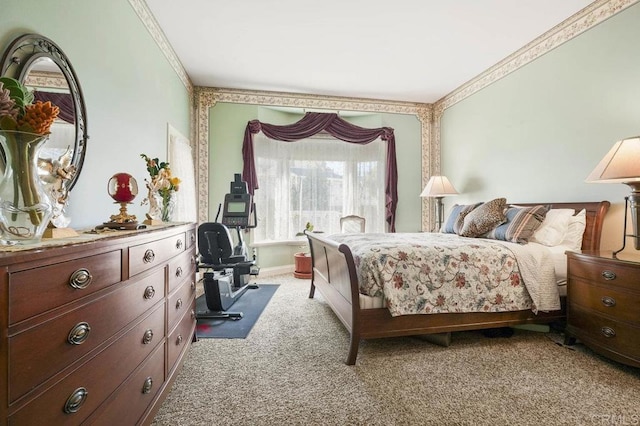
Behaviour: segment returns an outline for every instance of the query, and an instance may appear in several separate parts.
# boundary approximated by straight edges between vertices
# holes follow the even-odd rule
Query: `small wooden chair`
[[[340,227],[342,233],[365,233],[365,228],[366,222],[365,218],[360,216],[354,215],[348,215],[340,218]]]

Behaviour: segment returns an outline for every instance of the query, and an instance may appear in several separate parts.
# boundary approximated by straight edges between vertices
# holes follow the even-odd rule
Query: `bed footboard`
[[[312,259],[312,278],[309,298],[313,298],[316,287],[328,304],[350,333],[350,348],[346,363],[350,365],[355,364],[360,338],[358,319],[359,303],[359,289],[354,260],[351,251],[348,246],[321,237],[317,234],[307,233]]]

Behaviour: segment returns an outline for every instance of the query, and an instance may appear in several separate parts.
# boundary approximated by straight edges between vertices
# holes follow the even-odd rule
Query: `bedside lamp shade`
[[[631,214],[631,218],[633,226],[633,235],[635,242],[635,249],[640,251],[640,239],[638,235],[640,212],[640,136],[617,141],[610,150],[586,179],[586,182],[593,183],[622,183],[628,185],[631,189],[631,194],[625,198],[625,213],[623,241],[626,241],[626,219],[627,199]],[[624,243],[623,247],[614,254],[624,249]]]
[[[422,197],[442,197],[448,195],[457,195],[458,193],[446,176],[431,176],[427,184],[424,189],[420,195]]]
[[[420,195],[422,197],[426,197],[435,198],[436,203],[435,206],[435,214],[437,227],[438,231],[442,225],[444,213],[444,207],[442,203],[442,197],[449,195],[457,195],[458,193],[446,176],[431,176],[426,186]]]

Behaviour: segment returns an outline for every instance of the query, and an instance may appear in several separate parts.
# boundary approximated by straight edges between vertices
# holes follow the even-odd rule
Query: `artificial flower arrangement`
[[[48,134],[52,124],[59,113],[59,107],[52,105],[50,101],[44,102],[38,101],[34,103],[34,95],[21,83],[15,79],[7,77],[0,77],[0,130],[26,132],[41,135]]]
[[[12,203],[3,208],[10,213],[2,214],[4,236],[30,239],[43,230],[42,225],[50,211],[50,200],[41,200],[41,194],[45,194],[38,179],[37,164],[37,154],[60,110],[49,102],[34,101],[34,95],[18,80],[8,77],[0,77],[0,131],[2,138],[4,169],[4,178],[0,187],[3,204]],[[20,212],[28,212],[29,221],[38,229],[32,232],[31,227],[19,217]]]
[[[144,154],[140,154],[146,163],[147,170],[150,176],[150,181],[145,179],[146,185],[149,190],[149,196],[142,201],[143,205],[150,203],[150,210],[147,215],[149,219],[157,219],[159,215],[163,221],[171,221],[171,205],[174,192],[178,192],[181,181],[178,177],[172,176],[171,170],[168,162],[160,162],[158,158],[151,158]],[[154,194],[158,194],[161,197],[162,203],[160,207],[155,199]]]

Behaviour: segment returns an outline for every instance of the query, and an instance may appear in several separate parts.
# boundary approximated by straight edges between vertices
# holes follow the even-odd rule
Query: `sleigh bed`
[[[362,339],[417,335],[431,335],[461,331],[503,327],[521,324],[544,324],[565,319],[566,296],[559,296],[558,310],[525,309],[496,312],[489,307],[479,312],[459,312],[451,309],[445,313],[430,313],[431,307],[420,305],[422,312],[414,314],[390,313],[390,300],[386,295],[380,299],[386,303],[386,307],[372,307],[368,305],[368,297],[363,295],[363,286],[359,279],[358,267],[362,268],[363,259],[353,253],[349,243],[340,243],[331,238],[339,239],[337,235],[325,237],[311,232],[308,237],[312,259],[313,271],[309,298],[313,298],[317,288],[324,299],[345,326],[350,334],[350,346],[346,361],[349,366],[355,364],[360,341]],[[610,204],[607,200],[600,202],[568,203],[544,203],[550,209],[572,209],[577,213],[586,214],[586,224],[582,238],[581,250],[597,250],[600,246],[600,240],[604,218]],[[465,238],[479,244],[485,238]],[[518,206],[536,206],[541,204],[525,203]],[[384,238],[396,235],[400,238],[408,234],[390,234]],[[476,253],[477,246],[468,252]]]

